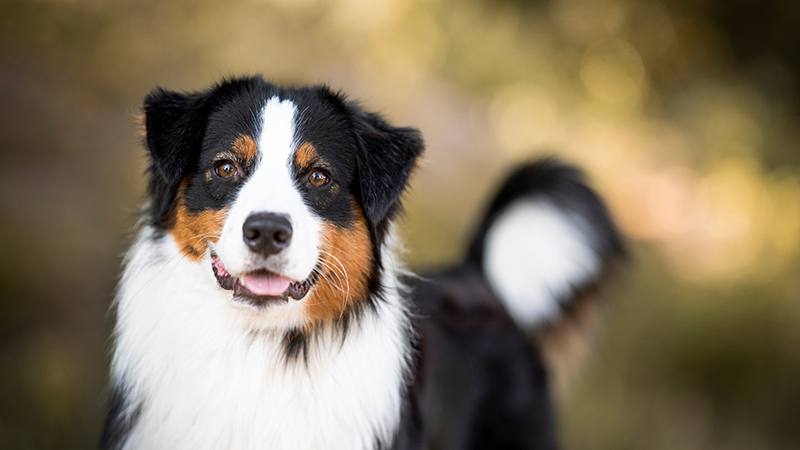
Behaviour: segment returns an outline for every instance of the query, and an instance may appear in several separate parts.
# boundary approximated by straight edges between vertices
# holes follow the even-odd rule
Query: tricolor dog
[[[228,79],[203,92],[180,93],[156,89],[144,101],[145,140],[149,158],[147,199],[139,232],[126,258],[114,308],[116,314],[109,407],[101,444],[103,449],[378,449],[557,448],[549,388],[564,341],[557,336],[579,326],[584,305],[591,305],[599,283],[623,253],[622,242],[599,198],[584,184],[578,171],[550,160],[526,164],[513,173],[489,207],[462,264],[438,273],[416,276],[404,270],[395,253],[398,244],[393,223],[401,209],[400,198],[424,148],[417,129],[395,127],[324,86],[285,89],[252,77]]]

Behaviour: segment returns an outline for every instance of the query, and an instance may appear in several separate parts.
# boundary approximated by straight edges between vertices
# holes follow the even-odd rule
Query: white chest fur
[[[130,254],[117,299],[117,325],[112,377],[128,387],[134,408],[140,403],[142,407],[124,449],[370,449],[380,442],[389,443],[399,423],[404,377],[408,359],[408,321],[394,274],[385,275],[386,301],[378,303],[377,311],[365,313],[342,341],[339,334],[328,334],[310,342],[307,362],[286,362],[282,345],[283,333],[252,333],[252,326],[230,302],[230,293],[218,288],[208,263],[185,260],[170,236],[154,241],[149,230],[145,230]]]

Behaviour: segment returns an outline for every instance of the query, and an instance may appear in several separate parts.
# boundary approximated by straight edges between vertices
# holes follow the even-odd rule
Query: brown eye
[[[312,185],[317,186],[322,186],[326,185],[329,181],[329,176],[323,171],[319,170],[315,170],[309,174],[308,180]]]
[[[236,167],[232,162],[228,161],[222,161],[215,166],[215,172],[219,177],[224,178],[229,178],[237,175],[238,171]]]

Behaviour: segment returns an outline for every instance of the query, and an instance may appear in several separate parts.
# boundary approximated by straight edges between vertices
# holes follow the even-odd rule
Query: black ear
[[[409,175],[424,149],[423,139],[417,129],[408,127],[393,127],[376,114],[365,113],[359,110],[356,119],[357,138],[360,146],[358,161],[361,197],[364,213],[373,230],[381,234],[386,225],[399,210],[400,196],[406,187]]]
[[[181,180],[196,165],[200,149],[200,140],[208,113],[206,93],[182,94],[157,88],[146,97],[143,107],[144,119],[146,132],[145,139],[150,158],[148,192],[150,196],[150,217],[153,225],[164,227],[168,225],[169,217],[175,205],[177,191]]]

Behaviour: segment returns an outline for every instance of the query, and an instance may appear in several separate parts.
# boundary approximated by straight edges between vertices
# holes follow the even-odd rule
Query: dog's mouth
[[[234,297],[258,306],[262,306],[275,302],[286,301],[290,298],[297,300],[303,299],[315,282],[314,275],[302,281],[293,281],[279,274],[265,270],[260,270],[247,273],[241,278],[233,277],[225,268],[217,254],[211,253],[212,270],[220,287],[224,289],[233,291]]]

